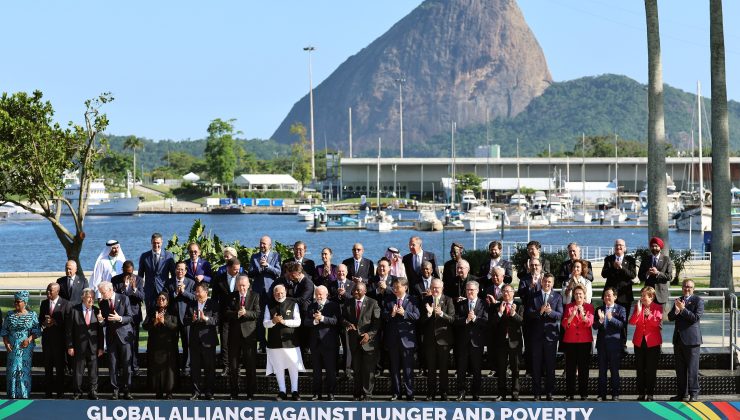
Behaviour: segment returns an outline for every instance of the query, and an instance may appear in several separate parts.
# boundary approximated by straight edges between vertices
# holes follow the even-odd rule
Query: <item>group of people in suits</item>
[[[638,264],[621,239],[615,242],[613,254],[605,258],[601,275],[606,279],[599,308],[591,304],[593,273],[590,262],[581,259],[578,244],[568,244],[568,256],[557,276],[549,271],[549,262],[541,256],[538,241],[528,243],[528,260],[518,273],[519,287],[512,286],[513,264],[502,257],[502,244],[495,240],[488,245],[488,256],[475,273],[462,257],[463,245],[454,242],[440,276],[436,255],[423,249],[421,237],[409,238],[409,253],[402,257],[395,247],[376,263],[366,257],[361,243],[353,244],[351,257],[332,265],[333,250],[323,248],[320,265],[306,258],[306,243],[295,242],[293,259],[282,262],[269,236],[263,236],[247,267],[243,268],[233,249],[225,248],[226,265],[214,271],[195,243],[188,245],[189,260],[175,262],[173,254],[163,249],[160,233],[151,236],[151,249],[140,256],[136,275],[132,261],[125,261],[119,274],[92,289],[74,261],[67,261],[65,275],[49,286],[39,314],[47,384],[46,397],[62,397],[65,369],[73,369],[73,398],[80,398],[86,369],[90,385],[88,398],[97,399],[97,361],[106,348],[113,398],[133,399],[130,380],[137,372],[139,326],[148,331],[148,387],[159,398],[171,398],[179,375],[190,374],[193,398],[213,399],[217,364],[230,383],[230,398],[255,398],[258,350],[267,353],[267,374],[276,374],[280,400],[289,398],[284,375],[290,375],[290,398],[298,401],[298,372],[304,370],[302,357],[310,351],[313,365],[313,400],[335,398],[338,371],[354,380],[353,399],[369,400],[373,397],[375,376],[385,368],[390,368],[391,400],[415,400],[415,365],[427,379],[427,400],[450,400],[450,369],[457,370],[457,401],[480,400],[484,354],[497,381],[497,400],[519,400],[521,369],[531,374],[534,399],[553,399],[557,350],[566,353],[566,398],[585,397],[594,330],[599,363],[598,400],[605,400],[609,391],[613,400],[620,399],[619,365],[626,345],[628,323],[635,325],[633,340],[638,366],[638,389],[641,401],[653,399],[663,316],[676,323],[673,343],[676,350],[679,392],[675,400],[695,400],[699,394],[698,367],[703,301],[693,293],[693,281],[684,281],[682,297],[671,302],[667,287],[674,274],[671,260],[662,254],[662,239],[650,238],[650,254]],[[632,285],[636,276],[645,286],[637,303],[633,305]]]

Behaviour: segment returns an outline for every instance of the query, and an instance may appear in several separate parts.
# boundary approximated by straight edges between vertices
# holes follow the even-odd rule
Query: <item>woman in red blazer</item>
[[[589,366],[593,340],[592,329],[594,317],[594,307],[585,301],[586,295],[586,289],[581,285],[577,285],[572,289],[573,301],[564,307],[562,325],[565,331],[563,341],[565,347],[566,399],[570,401],[574,399],[576,379],[576,369],[578,373],[578,390],[582,400],[586,400],[588,391]]]
[[[646,286],[641,291],[641,297],[636,304],[632,312],[629,323],[636,326],[632,342],[634,346],[636,358],[638,401],[652,401],[656,382],[658,359],[662,342],[662,317],[663,309],[661,305],[654,302],[655,292],[654,287]]]

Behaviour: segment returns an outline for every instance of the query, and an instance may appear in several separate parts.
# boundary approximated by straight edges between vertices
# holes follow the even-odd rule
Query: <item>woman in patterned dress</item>
[[[8,313],[4,319],[0,333],[3,339],[7,353],[7,366],[6,370],[7,390],[8,397],[12,399],[28,399],[31,389],[32,356],[36,338],[40,335],[40,328],[37,313],[27,310],[29,291],[20,291],[15,294],[15,310]]]

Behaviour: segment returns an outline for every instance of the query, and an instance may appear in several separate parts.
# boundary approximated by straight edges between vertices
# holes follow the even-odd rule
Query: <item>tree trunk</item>
[[[668,256],[669,248],[667,202],[666,187],[664,104],[659,24],[657,0],[645,0],[648,53],[648,183],[648,208],[649,220],[648,229],[649,237],[657,236],[663,239],[665,246],[662,252]]]
[[[710,40],[711,62],[711,118],[712,140],[712,241],[710,287],[727,287],[733,292],[732,260],[731,213],[731,186],[729,156],[729,131],[726,83],[722,4],[722,0],[710,0]]]

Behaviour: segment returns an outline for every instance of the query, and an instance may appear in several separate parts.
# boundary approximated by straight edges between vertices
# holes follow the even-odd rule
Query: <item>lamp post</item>
[[[398,78],[394,80],[398,83],[399,89],[399,107],[400,129],[400,157],[403,158],[403,149],[404,151],[403,142],[403,102],[402,87],[405,82],[405,78]]]
[[[315,167],[314,144],[314,114],[313,99],[312,76],[311,52],[315,50],[316,48],[312,46],[308,46],[303,48],[303,50],[308,52],[309,85],[310,89],[309,91],[310,113],[310,132],[311,154],[311,177],[312,183],[315,178]]]

